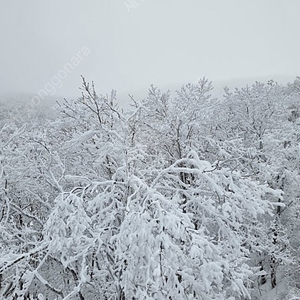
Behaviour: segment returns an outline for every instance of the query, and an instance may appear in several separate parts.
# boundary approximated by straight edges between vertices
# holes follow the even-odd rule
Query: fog
[[[298,38],[300,2],[296,0],[282,1],[277,0],[251,1],[231,0],[227,1],[219,0],[208,1],[194,0],[187,1],[169,0],[160,1],[156,0],[114,0],[66,1],[12,0],[8,1],[0,0],[0,26],[1,38],[0,57],[0,93],[31,93],[41,98],[48,96],[79,96],[78,88],[81,83],[80,75],[84,75],[88,81],[94,80],[100,93],[108,93],[113,87],[121,95],[145,89],[151,84],[164,87],[175,86],[188,82],[193,82],[204,76],[213,81],[219,82],[236,78],[292,78],[298,74],[300,63],[300,43]]]

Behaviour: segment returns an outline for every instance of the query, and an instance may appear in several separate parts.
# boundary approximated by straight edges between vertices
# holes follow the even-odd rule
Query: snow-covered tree
[[[231,92],[226,89],[224,100],[211,97],[212,84],[204,78],[193,84],[184,85],[174,96],[151,86],[146,100],[134,101],[132,110],[124,112],[118,108],[115,91],[108,95],[98,95],[93,87],[83,79],[82,94],[77,100],[65,100],[56,106],[57,116],[55,120],[38,121],[34,118],[23,127],[18,124],[1,125],[0,150],[0,218],[0,295],[4,299],[245,299],[257,296],[262,285],[278,286],[283,274],[295,280],[289,284],[296,294],[296,267],[292,267],[298,256],[293,249],[299,245],[297,237],[299,194],[297,187],[299,179],[299,149],[297,108],[298,104],[297,80],[285,88],[271,81],[267,84],[258,84]]]

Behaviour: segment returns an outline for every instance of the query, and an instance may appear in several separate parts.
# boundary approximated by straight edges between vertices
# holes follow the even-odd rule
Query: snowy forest
[[[195,83],[184,85],[175,92],[163,91],[151,85],[146,98],[140,100],[130,95],[131,107],[123,110],[118,103],[116,91],[103,95],[98,94],[94,85],[84,79],[77,100],[63,99],[42,115],[34,109],[26,110],[21,107],[22,118],[16,118],[14,108],[6,102],[1,104],[0,123],[0,299],[14,300],[135,300],[169,300],[300,299],[300,132],[300,76],[294,82],[283,85],[271,80],[266,83],[256,82],[252,85],[234,89],[224,88],[223,97],[214,97],[212,83],[204,78]]]

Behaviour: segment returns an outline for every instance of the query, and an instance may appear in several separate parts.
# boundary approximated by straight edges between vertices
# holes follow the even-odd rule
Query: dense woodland
[[[300,299],[300,164],[300,76],[294,82],[283,86],[271,80],[267,84],[257,82],[251,86],[233,90],[225,88],[223,97],[216,98],[211,95],[212,85],[206,78],[183,86],[174,94],[151,86],[147,97],[142,100],[131,98],[131,108],[125,111],[119,108],[115,90],[106,96],[97,94],[93,84],[88,84],[83,78],[82,95],[76,100],[62,100],[54,107],[55,113],[48,118],[36,113],[35,109],[22,110],[22,118],[16,118],[14,109],[1,103],[0,123],[0,299],[19,299],[142,300],[221,299]]]

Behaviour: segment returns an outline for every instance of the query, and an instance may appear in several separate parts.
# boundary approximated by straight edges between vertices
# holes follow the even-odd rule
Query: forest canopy
[[[95,87],[83,78],[82,93],[76,100],[67,99],[57,102],[50,117],[42,117],[33,110],[22,111],[22,117],[14,117],[14,110],[2,104],[0,125],[0,299],[84,299],[88,300],[157,299],[219,299],[300,299],[299,268],[300,225],[299,221],[300,203],[300,130],[300,76],[293,82],[283,86],[271,80],[266,83],[257,82],[252,85],[232,90],[225,88],[223,97],[212,97],[213,84],[204,78],[195,83],[183,85],[175,94],[150,86],[146,99],[135,99],[131,95],[131,108],[125,111],[119,108],[116,91],[106,95],[97,94]]]

